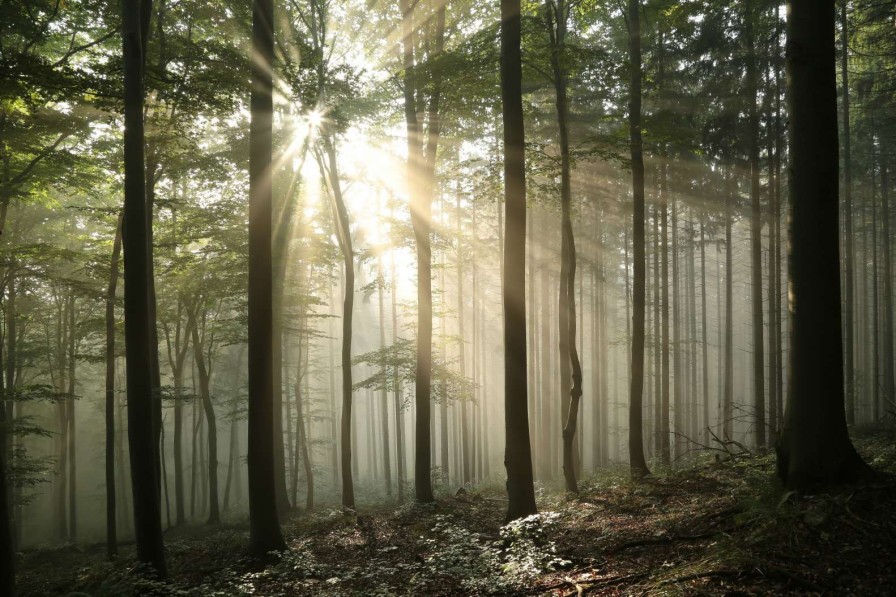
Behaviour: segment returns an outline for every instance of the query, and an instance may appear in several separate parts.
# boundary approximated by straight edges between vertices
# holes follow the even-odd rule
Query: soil
[[[133,545],[121,545],[120,555],[110,562],[102,545],[72,545],[20,553],[18,582],[21,595],[403,595],[471,595],[476,594],[565,595],[896,595],[896,436],[891,430],[879,429],[853,434],[857,449],[880,474],[869,481],[818,495],[800,496],[784,491],[775,480],[773,454],[701,454],[687,466],[634,483],[625,470],[605,471],[584,481],[577,496],[539,486],[539,511],[552,512],[501,535],[507,501],[499,484],[459,491],[427,506],[410,504],[363,508],[357,513],[322,507],[312,513],[295,513],[282,526],[290,551],[261,562],[245,554],[249,534],[245,524],[185,527],[166,533],[169,581],[149,580],[134,563]]]

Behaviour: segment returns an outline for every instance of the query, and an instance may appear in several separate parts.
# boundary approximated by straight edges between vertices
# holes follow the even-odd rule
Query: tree
[[[745,20],[747,51],[746,80],[746,100],[748,104],[748,157],[750,169],[751,225],[751,251],[752,297],[753,363],[755,419],[754,433],[756,446],[763,449],[766,445],[766,422],[764,337],[762,279],[760,179],[758,93],[759,73],[758,60],[755,40],[756,36],[756,7],[749,3],[745,3],[746,16]]]
[[[120,214],[116,228],[111,259],[105,309],[106,340],[105,353],[105,452],[106,510],[107,542],[107,552],[110,557],[117,554],[115,482],[114,466],[115,434],[115,314],[116,291],[119,277],[119,267],[122,239],[122,217]]]
[[[791,348],[789,366],[789,392],[777,460],[777,473],[788,488],[801,491],[855,480],[867,472],[867,466],[857,454],[849,439],[845,412],[839,245],[838,134],[834,35],[835,0],[791,0],[787,26],[791,165],[790,298]]]
[[[273,66],[274,41],[273,30],[273,0],[253,0],[251,75],[252,83],[250,103],[249,168],[250,183],[249,212],[248,372],[249,378],[248,439],[250,542],[250,551],[259,556],[286,548],[279,526],[275,496],[273,434],[272,290],[272,176]]]
[[[505,458],[509,504],[506,519],[510,521],[536,513],[528,416],[528,394],[525,307],[525,242],[526,218],[525,141],[522,98],[521,21],[520,0],[501,0],[501,46],[500,69],[503,123],[504,173],[504,191],[506,223],[503,251],[503,278],[502,301],[504,312],[504,354],[505,427],[506,431]]]
[[[550,61],[555,90],[555,100],[559,135],[560,169],[561,241],[561,263],[559,281],[558,305],[560,376],[561,395],[563,407],[567,411],[563,429],[563,469],[567,492],[577,492],[576,471],[577,466],[574,445],[578,415],[582,393],[582,370],[575,341],[576,329],[575,290],[576,251],[571,214],[571,162],[570,158],[568,81],[566,40],[571,6],[564,0],[547,0],[545,11],[550,40]]]
[[[437,66],[431,81],[424,81],[418,68],[425,57],[431,60],[443,52],[445,25],[445,4],[440,2],[430,20],[436,28],[431,36],[418,35],[415,9],[423,9],[420,5],[407,0],[400,0],[401,17],[404,107],[408,149],[407,190],[411,198],[411,218],[416,248],[417,266],[417,346],[415,388],[416,419],[415,424],[415,496],[418,502],[432,502],[434,498],[431,477],[432,458],[430,429],[432,388],[432,268],[431,217],[436,159],[441,123],[440,114],[441,80]],[[426,51],[419,50],[415,62],[415,50],[422,41],[427,46]],[[431,90],[424,96],[427,86]]]
[[[640,0],[629,0],[627,14],[629,33],[629,63],[630,75],[629,98],[629,129],[634,210],[633,215],[633,252],[634,268],[633,291],[633,334],[631,348],[631,375],[629,413],[629,455],[631,472],[634,477],[642,477],[649,473],[644,454],[642,412],[642,405],[644,381],[645,317],[646,302],[645,211],[643,150],[641,124],[641,81],[642,77],[641,52]]]
[[[154,438],[152,378],[149,365],[151,358],[150,342],[152,338],[149,299],[149,245],[144,163],[144,132],[143,119],[145,54],[152,0],[133,0],[122,4],[122,27],[124,66],[124,175],[123,245],[125,292],[124,298],[128,428],[135,524],[138,558],[152,567],[158,576],[164,578],[166,573],[162,535],[158,469],[158,452]]]

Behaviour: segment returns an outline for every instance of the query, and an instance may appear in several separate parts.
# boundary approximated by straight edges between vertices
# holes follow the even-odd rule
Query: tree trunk
[[[115,338],[115,304],[116,292],[119,275],[119,264],[121,251],[122,215],[119,215],[116,228],[111,259],[109,279],[106,295],[105,314],[105,330],[106,334],[105,359],[105,453],[106,512],[107,555],[111,558],[117,554],[116,505],[115,494]]]
[[[701,334],[702,380],[702,426],[701,440],[704,445],[709,445],[710,438],[709,431],[710,426],[709,419],[709,378],[708,365],[707,310],[706,288],[705,227],[704,217],[701,215],[700,228],[700,265],[701,279],[700,283],[701,293]]]
[[[459,363],[461,379],[466,379],[466,367],[464,305],[465,298],[464,287],[464,273],[463,264],[464,258],[461,216],[461,203],[460,194],[458,192],[456,208],[457,269],[457,314],[459,345]],[[460,400],[461,462],[461,473],[458,477],[465,486],[472,482],[471,469],[471,441],[469,424],[470,397],[464,395]]]
[[[11,597],[15,597],[16,593],[15,582],[15,552],[13,542],[13,531],[9,515],[10,511],[10,493],[8,485],[8,462],[7,445],[8,435],[7,398],[2,375],[0,375],[0,390],[4,399],[0,402],[0,592]],[[0,363],[2,360],[2,343],[0,343]]]
[[[432,338],[431,207],[436,151],[440,129],[439,117],[441,84],[438,68],[433,76],[425,139],[422,123],[418,121],[418,114],[424,107],[418,104],[418,94],[422,95],[423,83],[416,81],[414,51],[415,42],[414,5],[408,0],[399,0],[402,17],[402,34],[404,74],[404,104],[408,149],[408,188],[411,199],[411,217],[416,246],[418,275],[418,319],[415,394],[416,413],[415,486],[416,499],[421,502],[433,502],[431,475],[432,450],[430,446],[432,438],[430,433],[431,415]],[[435,37],[435,55],[441,54],[444,42],[445,8],[442,4],[437,12]]]
[[[271,252],[272,194],[273,46],[273,0],[253,0],[253,9],[250,113],[250,165],[248,340],[249,369],[248,446],[250,533],[250,551],[260,557],[272,551],[284,550],[286,546],[279,527],[276,502],[275,463],[272,437],[274,432],[272,334],[272,256]]]
[[[396,372],[393,380],[394,386],[394,394],[393,398],[395,415],[396,455],[396,462],[398,485],[398,503],[404,503],[405,467],[403,412],[404,400],[400,377]],[[395,262],[395,251],[393,250],[390,255],[391,283],[390,291],[392,323],[392,338],[393,344],[398,341],[397,289],[397,274]]]
[[[633,251],[634,271],[632,300],[634,309],[633,320],[633,335],[631,341],[629,419],[629,457],[632,477],[640,478],[650,473],[644,455],[642,408],[644,381],[646,290],[645,223],[646,218],[644,184],[644,172],[641,121],[641,88],[642,80],[640,10],[640,0],[629,0],[628,5],[630,83],[629,88],[629,131],[632,174],[633,208]]]
[[[199,333],[199,323],[195,320],[201,316],[194,312],[192,316],[194,321],[191,327],[194,359],[199,373],[200,393],[208,430],[208,463],[209,513],[208,524],[216,524],[220,522],[220,516],[217,472],[218,468],[217,449],[217,429],[215,413],[210,394],[211,364],[206,362],[204,342]]]
[[[342,193],[341,183],[337,167],[335,140],[326,135],[323,140],[326,157],[326,172],[331,193],[333,216],[336,226],[336,234],[343,260],[344,274],[341,365],[342,369],[341,465],[342,469],[342,505],[353,510],[355,506],[354,487],[352,473],[352,410],[353,394],[351,349],[355,275],[354,270],[354,255],[348,217]]]
[[[301,335],[298,342],[298,354],[296,363],[296,379],[294,392],[297,417],[296,452],[301,454],[306,482],[306,511],[311,512],[314,507],[314,482],[312,464],[309,449],[304,410],[304,401],[302,393],[302,381],[307,372],[307,348],[303,351],[303,345],[306,341],[305,336]]]
[[[843,346],[845,361],[845,384],[846,418],[848,424],[854,424],[856,411],[854,391],[854,334],[853,330],[854,296],[854,263],[852,188],[851,143],[850,120],[849,61],[847,0],[840,0],[841,8],[841,57],[843,142],[843,182],[844,198],[843,207],[845,219],[844,256],[844,311]]]
[[[160,578],[166,577],[160,513],[158,450],[154,428],[154,402],[151,370],[146,365],[151,362],[152,321],[149,300],[149,258],[148,219],[145,191],[143,107],[144,101],[144,66],[151,0],[123,4],[122,9],[122,28],[124,63],[124,178],[123,242],[125,287],[125,344],[126,348],[128,431],[134,502],[135,527],[138,560],[151,566]]]
[[[390,453],[390,443],[388,397],[388,392],[384,384],[380,397],[381,428],[383,447],[383,461],[384,481],[387,497],[392,498],[392,477]],[[383,292],[385,285],[382,264],[382,255],[377,255],[377,292],[378,304],[380,349],[385,351],[385,332],[386,324]]]
[[[889,201],[889,181],[888,164],[885,158],[881,163],[881,191],[882,263],[883,274],[882,327],[883,339],[882,352],[884,356],[882,389],[884,398],[888,404],[893,404],[896,390],[896,380],[894,374],[892,290],[892,266],[890,234]],[[884,144],[882,155],[887,156],[886,145]]]
[[[723,439],[732,439],[734,374],[733,353],[733,246],[732,233],[734,202],[734,184],[729,165],[726,169],[726,204],[725,227],[726,259],[725,282],[725,340],[724,397],[721,412]]]
[[[675,440],[672,445],[673,458],[678,459],[684,452],[684,423],[685,397],[682,385],[683,381],[681,319],[681,302],[679,262],[678,219],[677,203],[674,198],[670,197],[671,207],[671,225],[672,301],[672,392],[673,396],[672,401]]]
[[[755,416],[754,439],[756,447],[763,449],[766,445],[766,422],[764,336],[762,277],[760,180],[758,93],[758,60],[755,45],[755,8],[751,5],[746,5],[746,36],[748,58],[746,72],[749,130],[748,148],[751,177],[750,193],[751,201],[751,250],[753,359],[754,395]]]
[[[791,314],[791,340],[789,370],[789,393],[777,463],[778,474],[788,488],[803,491],[858,478],[867,468],[852,446],[847,432],[843,383],[838,209],[838,147],[834,31],[835,11],[834,0],[791,0],[788,21],[788,70],[791,129],[791,274],[790,278]]]
[[[68,312],[68,381],[66,422],[68,427],[67,436],[68,447],[67,447],[69,474],[68,492],[69,496],[69,538],[74,541],[77,537],[77,513],[76,486],[77,476],[75,411],[76,387],[75,379],[76,363],[75,305],[75,297],[72,295]]]
[[[528,422],[525,302],[525,256],[526,202],[524,127],[522,100],[521,25],[520,0],[501,0],[501,48],[500,71],[503,117],[504,168],[506,225],[503,253],[503,278],[502,303],[504,311],[504,347],[505,421],[506,435],[505,464],[507,471],[508,510],[506,520],[510,521],[536,513]]]

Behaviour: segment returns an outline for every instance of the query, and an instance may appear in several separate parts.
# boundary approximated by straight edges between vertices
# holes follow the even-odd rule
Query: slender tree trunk
[[[449,460],[449,432],[448,421],[449,415],[448,404],[447,381],[443,372],[437,379],[441,389],[441,399],[439,403],[439,447],[441,480],[446,487],[451,485],[451,472]],[[440,357],[443,364],[447,362],[445,345],[447,336],[445,311],[443,307],[439,316],[439,331]],[[440,256],[438,267],[439,276],[438,283],[438,292],[440,296],[444,296],[444,261]],[[440,201],[440,213],[443,206]],[[439,224],[440,228],[442,224],[440,220]]]
[[[750,193],[751,199],[751,249],[753,349],[754,403],[755,409],[754,441],[757,448],[764,448],[766,444],[766,419],[764,337],[762,278],[761,232],[760,173],[758,97],[759,68],[755,42],[756,15],[754,6],[747,4],[746,9],[746,37],[748,58],[746,72],[749,130],[748,148],[751,177]]]
[[[703,445],[709,445],[710,438],[709,431],[710,426],[709,409],[709,375],[708,366],[707,309],[706,286],[705,227],[704,216],[701,215],[700,228],[700,264],[701,280],[700,284],[701,292],[701,346],[702,368],[702,421],[703,425],[701,436]]]
[[[326,157],[326,170],[330,187],[333,213],[336,229],[338,243],[342,252],[344,275],[341,364],[342,370],[341,464],[342,468],[342,506],[355,509],[354,485],[352,475],[352,444],[351,440],[353,395],[351,347],[352,347],[352,329],[355,275],[354,270],[354,255],[347,211],[345,205],[337,166],[335,140],[326,135],[324,142]]]
[[[501,62],[500,66],[503,119],[505,206],[507,223],[503,251],[503,278],[502,303],[504,311],[505,426],[506,430],[505,464],[507,471],[508,512],[506,519],[510,521],[536,513],[528,420],[527,398],[525,300],[525,257],[526,203],[524,129],[522,102],[521,18],[519,0],[501,0]]]
[[[404,486],[406,478],[405,473],[404,431],[403,420],[404,400],[402,386],[397,370],[393,378],[394,388],[394,393],[393,397],[395,417],[396,451],[396,462],[398,485],[398,503],[404,503]],[[391,285],[390,291],[392,322],[392,341],[394,345],[398,340],[397,287],[397,272],[395,262],[395,250],[390,253]]]
[[[392,480],[390,446],[388,394],[385,384],[380,395],[380,408],[382,416],[381,427],[383,446],[383,460],[384,480],[387,497],[392,498]],[[380,348],[384,351],[386,347],[385,332],[386,324],[383,292],[385,285],[381,254],[377,259],[377,288],[379,316],[380,342]]]
[[[151,370],[146,365],[151,362],[152,321],[149,300],[149,259],[148,218],[145,191],[143,106],[144,102],[144,68],[151,0],[122,4],[122,27],[124,66],[124,162],[125,182],[124,186],[123,239],[125,290],[125,342],[127,357],[128,430],[134,502],[135,527],[138,559],[151,566],[160,578],[166,577],[160,513],[158,446],[154,429],[154,402]]]
[[[464,258],[461,216],[461,201],[460,196],[458,192],[456,208],[457,268],[457,312],[459,347],[459,363],[461,379],[466,380],[466,360],[464,303],[465,299],[464,288],[464,271],[463,264]],[[472,483],[471,468],[471,443],[469,421],[470,398],[464,395],[460,402],[460,415],[461,447],[462,455],[459,479],[466,485]]]
[[[430,476],[432,454],[425,454],[425,447],[432,438],[427,434],[431,413],[432,340],[431,207],[434,183],[437,144],[440,136],[441,120],[439,115],[441,96],[441,71],[436,69],[430,82],[429,106],[422,105],[424,82],[418,81],[414,72],[414,58],[413,51],[415,40],[413,17],[414,5],[408,0],[400,0],[402,12],[403,58],[405,66],[405,113],[408,137],[408,185],[412,203],[411,216],[417,250],[418,274],[418,319],[416,381],[416,451],[416,499],[421,502],[433,501]],[[437,10],[432,41],[435,47],[432,55],[440,55],[443,49],[445,28],[445,5],[441,4]],[[424,136],[423,123],[418,121],[417,113],[427,113],[426,131]]]
[[[725,282],[725,344],[724,397],[721,411],[722,425],[722,433],[724,440],[732,439],[734,374],[733,363],[733,250],[732,230],[733,219],[734,185],[729,165],[726,171],[726,205],[725,228],[726,259]]]
[[[684,453],[684,423],[685,397],[683,389],[682,341],[681,302],[679,262],[678,217],[677,201],[670,197],[671,207],[671,225],[672,301],[672,391],[673,395],[672,406],[674,413],[673,417],[675,438],[672,447],[673,457],[677,459]]]
[[[274,427],[273,437],[275,486],[278,514],[282,521],[293,506],[289,500],[286,482],[286,463],[284,457],[283,419],[284,385],[288,388],[288,382],[284,383],[285,375],[283,369],[284,358],[283,335],[284,285],[292,220],[297,202],[285,193],[278,193],[272,208],[274,213],[272,248],[273,287],[272,302],[272,323],[273,401]],[[286,405],[290,402],[287,394]],[[289,441],[286,445],[291,446],[293,442]],[[291,424],[287,418],[287,425]]]
[[[68,313],[68,391],[66,423],[68,427],[67,436],[68,447],[67,447],[69,474],[68,490],[69,494],[69,538],[73,540],[77,539],[77,516],[76,485],[77,477],[75,407],[76,391],[75,375],[76,369],[75,301],[75,297],[71,296]]]
[[[119,265],[121,250],[122,215],[119,214],[113,245],[108,286],[107,286],[105,310],[106,339],[105,354],[106,361],[105,382],[105,466],[107,555],[111,558],[117,554],[116,505],[115,494],[115,348],[115,304],[116,292],[119,275]]]
[[[644,185],[644,172],[641,121],[641,94],[642,76],[641,51],[640,0],[629,0],[627,14],[629,29],[629,63],[630,73],[629,96],[629,130],[632,173],[633,207],[633,248],[634,274],[632,299],[634,308],[633,325],[633,336],[631,340],[629,418],[629,457],[632,477],[640,478],[649,473],[644,454],[642,408],[644,381],[646,287],[645,227],[646,215]]]
[[[304,398],[302,394],[302,381],[307,372],[307,348],[303,351],[303,345],[307,340],[301,335],[298,344],[298,352],[296,370],[296,381],[294,390],[297,418],[297,439],[296,452],[301,453],[306,483],[306,509],[309,513],[314,507],[314,482],[313,471],[309,448],[308,435],[305,419],[304,406]]]
[[[279,528],[276,499],[275,462],[272,437],[274,433],[272,309],[273,278],[271,247],[272,209],[272,184],[273,56],[273,0],[253,0],[253,10],[250,113],[249,168],[250,177],[248,335],[249,373],[248,444],[250,534],[250,551],[257,556],[264,556],[272,551],[282,550],[286,547]]]
[[[852,188],[851,142],[850,121],[849,61],[847,0],[840,0],[841,30],[841,57],[843,142],[843,188],[844,194],[843,209],[845,218],[844,257],[844,309],[843,348],[845,360],[845,395],[847,424],[854,424],[856,411],[854,391],[854,334],[853,330],[854,294],[854,262]]]
[[[208,463],[209,513],[208,524],[216,524],[220,522],[220,514],[218,494],[218,483],[217,472],[218,468],[217,449],[217,429],[215,412],[211,399],[210,387],[211,375],[210,363],[206,364],[205,349],[205,344],[199,334],[199,324],[194,320],[191,330],[194,358],[199,375],[200,387],[200,393],[208,430]],[[200,317],[195,312],[194,319]]]
[[[15,597],[16,593],[15,580],[15,556],[13,540],[13,530],[10,518],[10,493],[8,485],[8,459],[7,448],[8,434],[7,397],[2,375],[0,375],[0,391],[3,398],[0,402],[0,592],[11,597]],[[2,343],[0,343],[0,362],[2,362],[3,350]]]
[[[663,285],[661,275],[663,261],[663,256],[660,250],[660,214],[661,208],[660,201],[654,202],[653,241],[654,265],[654,287],[653,291],[654,299],[654,367],[655,373],[654,392],[655,396],[654,415],[654,457],[660,457],[662,453],[662,429],[663,405],[664,371],[662,358],[664,351],[661,307],[663,303],[661,289]]]
[[[872,230],[872,320],[872,359],[871,370],[873,415],[872,422],[877,422],[881,413],[880,396],[881,392],[880,373],[880,322],[881,316],[879,304],[880,295],[879,288],[880,271],[878,257],[879,250],[878,241],[878,232],[879,226],[877,214],[877,205],[876,188],[872,180],[872,194],[871,198],[872,208],[872,218],[871,222]]]
[[[881,163],[881,192],[882,262],[883,276],[882,327],[883,339],[882,352],[884,356],[882,389],[884,398],[888,404],[892,404],[896,395],[896,381],[894,377],[892,281],[893,277],[891,252],[889,202],[889,180],[888,163],[885,158]],[[888,156],[885,144],[883,155]]]

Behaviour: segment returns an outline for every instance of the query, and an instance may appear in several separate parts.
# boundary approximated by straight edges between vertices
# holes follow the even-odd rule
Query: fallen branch
[[[714,530],[694,535],[683,535],[641,538],[615,546],[611,549],[604,550],[604,553],[611,554],[617,554],[628,549],[639,547],[654,545],[661,545],[679,542],[696,541],[713,537],[721,533],[727,533],[736,529],[737,526],[731,528]]]
[[[704,578],[715,577],[726,577],[739,576],[745,571],[741,570],[712,570],[704,572],[693,573],[665,580],[659,582],[657,586],[664,586],[672,584],[676,584]]]

